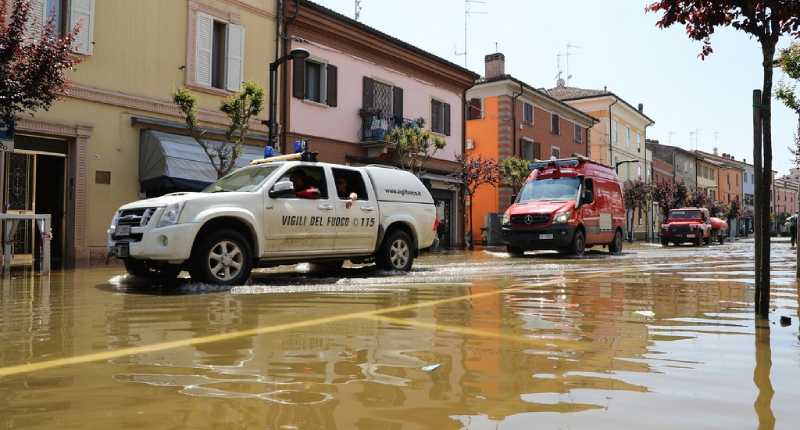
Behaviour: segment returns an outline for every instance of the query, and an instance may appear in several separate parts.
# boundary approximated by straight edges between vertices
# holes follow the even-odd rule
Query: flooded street
[[[371,266],[345,268],[330,273],[311,271],[307,265],[258,270],[249,285],[231,288],[196,284],[187,279],[157,286],[124,274],[122,267],[54,272],[50,277],[40,277],[31,270],[17,270],[3,280],[0,321],[0,428],[5,429],[444,429],[618,429],[623,428],[794,429],[800,419],[800,349],[794,249],[786,242],[773,243],[770,323],[757,329],[754,314],[754,248],[751,240],[697,248],[626,242],[622,255],[609,255],[605,250],[589,251],[583,259],[541,252],[511,259],[502,248],[434,252],[417,259],[410,273],[383,272]],[[781,317],[791,317],[790,324],[781,324]]]

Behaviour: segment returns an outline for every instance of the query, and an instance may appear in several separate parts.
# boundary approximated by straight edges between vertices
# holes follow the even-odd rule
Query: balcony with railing
[[[420,120],[408,119],[393,115],[378,109],[371,108],[369,109],[359,109],[358,113],[362,120],[358,135],[359,141],[362,147],[367,148],[369,157],[375,157],[383,153],[387,153],[388,149],[393,148],[394,144],[391,140],[391,132],[396,127],[404,128],[413,126],[418,124]]]

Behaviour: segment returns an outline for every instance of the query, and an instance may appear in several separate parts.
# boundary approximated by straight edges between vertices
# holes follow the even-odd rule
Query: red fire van
[[[532,171],[515,201],[505,212],[502,222],[502,233],[509,255],[520,255],[529,250],[555,250],[580,256],[584,254],[585,249],[597,245],[607,246],[611,253],[622,252],[623,236],[626,225],[621,185],[614,169],[585,157],[577,156],[569,159],[552,159],[548,161],[537,161],[531,165]]]

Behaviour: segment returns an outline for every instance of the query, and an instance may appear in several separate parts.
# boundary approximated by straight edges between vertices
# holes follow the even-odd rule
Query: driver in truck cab
[[[296,196],[301,198],[314,199],[319,199],[321,195],[320,190],[312,184],[305,171],[301,169],[294,169],[290,175],[290,180],[293,184]]]

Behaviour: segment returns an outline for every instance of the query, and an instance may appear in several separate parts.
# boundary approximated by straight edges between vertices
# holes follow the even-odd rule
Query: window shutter
[[[72,0],[70,4],[69,13],[69,29],[73,28],[80,22],[81,28],[73,43],[73,51],[79,54],[92,55],[93,51],[93,30],[94,24],[93,20],[94,4],[94,0]]]
[[[560,120],[559,116],[555,114],[551,114],[551,132],[555,134],[560,134]]]
[[[575,142],[582,142],[582,129],[578,124],[574,124],[574,138]]]
[[[244,35],[244,28],[236,25],[228,24],[227,27],[228,40],[227,55],[227,78],[226,89],[230,91],[238,91],[242,88],[243,76]]]
[[[305,99],[305,59],[301,58],[295,58],[292,62],[292,95],[294,98]]]
[[[45,0],[31,0],[31,3],[28,22],[24,29],[25,36],[34,39],[38,39],[38,37],[41,33],[47,17],[46,2]],[[36,22],[36,26],[32,25]]]
[[[373,79],[366,76],[364,76],[363,79],[362,107],[364,109],[372,108],[374,103],[373,90]]]
[[[541,159],[541,143],[539,142],[533,142],[533,155],[534,159],[539,160]]]
[[[439,108],[440,102],[434,99],[431,99],[431,113],[430,130],[433,132],[440,132],[439,125]]]
[[[338,106],[338,91],[337,87],[338,77],[338,69],[335,65],[327,64],[326,71],[327,69],[327,105],[333,107]]]
[[[199,12],[197,14],[196,29],[195,80],[196,84],[211,87],[211,72],[212,50],[213,28],[213,17]]]
[[[395,86],[393,89],[393,116],[403,117],[403,89]]]
[[[482,99],[478,98],[470,98],[470,105],[468,119],[480,119],[482,111]]]
[[[444,128],[443,132],[446,136],[450,136],[451,134],[451,126],[450,122],[451,116],[450,104],[446,103],[444,103]]]

